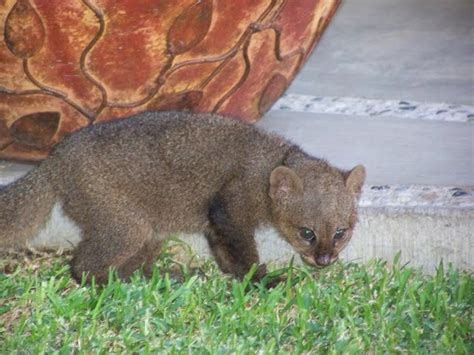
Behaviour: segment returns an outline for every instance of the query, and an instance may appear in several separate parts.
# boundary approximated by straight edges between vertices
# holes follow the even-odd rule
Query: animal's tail
[[[0,187],[0,249],[16,248],[25,246],[28,240],[34,237],[49,215],[56,199],[56,193],[51,181],[48,178],[46,166],[42,165],[16,181],[6,186]]]

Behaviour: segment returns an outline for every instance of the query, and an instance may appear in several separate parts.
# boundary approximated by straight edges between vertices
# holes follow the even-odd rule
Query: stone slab
[[[420,120],[411,120],[385,117],[381,119],[361,116],[329,114],[316,114],[308,112],[287,112],[279,110],[269,112],[257,125],[269,131],[278,133],[298,144],[312,155],[326,159],[334,164],[344,168],[349,168],[362,162],[368,170],[368,183],[373,184],[431,185],[444,186],[474,186],[474,122],[451,122]]]

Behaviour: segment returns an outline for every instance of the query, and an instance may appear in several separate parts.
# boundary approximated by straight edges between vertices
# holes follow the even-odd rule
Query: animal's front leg
[[[249,271],[254,264],[258,266],[258,256],[251,247],[245,243],[233,241],[229,240],[227,235],[218,234],[214,231],[210,231],[207,235],[207,239],[211,250],[220,268],[223,272],[231,274],[238,279],[242,279]],[[253,279],[256,281],[260,279],[265,275],[266,271],[265,265],[259,265]]]
[[[220,197],[216,197],[212,203],[209,210],[210,229],[206,236],[211,250],[219,266],[223,272],[230,273],[240,280],[244,277],[254,264],[259,265],[259,258],[255,240],[253,235],[253,231],[240,221],[238,221],[238,217],[232,214],[232,208]],[[266,267],[260,264],[253,279],[258,280],[266,274]]]

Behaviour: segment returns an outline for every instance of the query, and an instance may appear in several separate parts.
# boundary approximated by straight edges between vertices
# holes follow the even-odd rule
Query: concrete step
[[[474,138],[473,106],[393,100],[315,96],[290,93],[281,99],[258,125],[265,129],[283,135],[298,144],[311,154],[324,158],[343,168],[349,168],[362,162],[368,169],[367,185],[361,197],[359,223],[351,242],[343,254],[346,260],[365,261],[375,257],[390,261],[401,251],[401,262],[420,267],[428,272],[433,272],[442,260],[464,270],[474,271]],[[274,245],[281,245],[268,234],[260,243],[263,252],[268,252],[268,257],[283,261],[291,257],[292,253],[288,246],[282,244],[278,257],[274,250]]]
[[[406,1],[400,6],[391,0],[361,0],[343,2],[315,50],[284,96],[258,125],[268,130],[282,134],[315,155],[325,158],[337,165],[348,168],[358,163],[364,163],[368,169],[368,184],[361,199],[360,222],[345,255],[348,260],[366,260],[371,257],[381,257],[391,261],[399,250],[403,260],[431,272],[442,259],[466,270],[474,271],[474,212],[472,190],[474,183],[474,77],[472,55],[474,51],[472,14],[474,3],[470,0],[428,0]],[[263,249],[269,258],[287,260],[291,254],[285,245],[267,235]]]
[[[419,186],[367,186],[360,202],[360,221],[352,243],[347,249],[345,255],[349,259],[355,259],[366,260],[374,257],[392,260],[396,253],[400,251],[402,262],[421,267],[428,272],[433,272],[437,266],[442,260],[464,270],[474,271],[474,188],[439,187]]]
[[[442,260],[446,264],[451,263],[457,268],[474,273],[474,188],[458,189],[460,188],[417,186],[366,186],[361,198],[359,212],[359,221],[351,241],[341,256],[342,260],[348,261],[365,262],[373,258],[381,258],[391,262],[397,253],[401,253],[400,261],[422,269],[431,274]],[[302,262],[286,242],[278,238],[272,230],[257,232],[257,242],[262,261],[283,265],[294,256],[296,264]],[[201,235],[182,236],[182,240],[206,257],[211,256],[205,240]]]

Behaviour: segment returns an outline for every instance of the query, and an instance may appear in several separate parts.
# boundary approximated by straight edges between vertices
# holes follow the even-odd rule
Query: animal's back
[[[80,219],[82,212],[74,208],[77,200],[89,199],[91,204],[96,204],[106,196],[114,204],[127,203],[132,208],[137,205],[144,210],[162,230],[172,230],[179,226],[187,225],[190,232],[199,230],[207,221],[207,211],[209,202],[225,183],[247,171],[260,169],[259,164],[264,164],[268,159],[272,160],[271,154],[280,155],[278,143],[274,139],[251,126],[232,120],[208,114],[186,114],[174,112],[146,112],[124,120],[101,124],[82,130],[60,143],[51,156],[51,160],[57,160],[60,167],[57,172],[66,208],[76,219]]]
[[[95,164],[98,168],[117,167],[125,164],[129,169],[154,167],[158,164],[167,163],[161,168],[193,170],[201,168],[208,173],[210,168],[220,169],[220,165],[229,168],[228,162],[243,164],[242,159],[248,157],[251,152],[258,150],[255,146],[263,143],[268,137],[263,133],[248,125],[229,119],[225,119],[209,114],[198,114],[171,112],[145,112],[126,119],[91,126],[76,133],[67,138],[57,146],[51,156],[55,159],[60,159],[65,166],[69,163],[77,168],[77,164],[86,164],[89,169]]]

